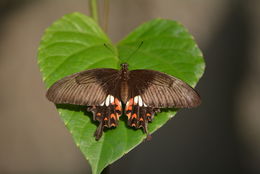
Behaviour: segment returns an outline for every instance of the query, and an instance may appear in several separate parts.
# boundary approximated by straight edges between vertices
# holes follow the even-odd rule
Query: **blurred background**
[[[205,174],[260,174],[260,168],[260,57],[260,0],[114,0],[110,0],[110,19],[108,33],[114,42],[118,41],[133,29],[142,23],[153,18],[158,17],[176,20],[184,24],[194,36],[204,54],[207,67],[204,75],[198,84],[197,88],[203,99],[203,104],[198,108],[190,110],[182,110],[164,126],[154,133],[152,141],[143,143],[109,167],[111,174],[141,174],[145,173],[154,174],[161,173],[192,174],[196,173]],[[73,142],[72,138],[59,117],[54,105],[46,100],[44,87],[36,60],[38,44],[44,31],[51,23],[67,13],[78,11],[89,15],[87,0],[0,0],[0,120],[0,174],[85,174],[90,173],[89,165]]]

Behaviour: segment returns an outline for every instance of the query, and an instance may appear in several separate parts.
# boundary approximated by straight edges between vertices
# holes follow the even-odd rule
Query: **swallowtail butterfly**
[[[98,141],[102,135],[104,127],[116,127],[119,121],[119,117],[124,113],[127,117],[129,126],[137,128],[142,128],[144,132],[148,135],[148,122],[152,122],[155,113],[160,111],[160,108],[190,108],[198,106],[201,102],[199,95],[194,89],[184,82],[177,78],[158,71],[142,69],[128,71],[128,64],[123,63],[120,70],[105,68],[86,70],[63,78],[52,85],[48,90],[46,96],[52,102],[56,104],[70,104],[87,106],[89,111],[93,113],[93,119],[98,121],[99,125],[94,135]]]

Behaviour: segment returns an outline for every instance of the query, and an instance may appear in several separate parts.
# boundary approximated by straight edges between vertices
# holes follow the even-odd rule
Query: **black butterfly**
[[[105,68],[87,70],[63,78],[52,85],[47,92],[47,98],[54,103],[59,104],[71,104],[88,106],[88,111],[93,112],[93,119],[99,121],[99,125],[95,133],[96,140],[99,140],[102,135],[104,127],[115,127],[118,125],[119,117],[122,115],[124,103],[124,112],[128,119],[128,125],[132,127],[138,128],[142,127],[144,132],[148,134],[147,127],[149,122],[151,122],[155,113],[159,111],[160,108],[189,108],[198,106],[201,102],[199,95],[194,89],[184,82],[177,78],[158,71],[141,69],[137,70],[128,71],[128,64],[121,64],[121,70]]]

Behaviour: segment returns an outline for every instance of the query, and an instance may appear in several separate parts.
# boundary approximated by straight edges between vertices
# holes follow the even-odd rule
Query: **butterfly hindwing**
[[[159,110],[151,107],[148,107],[142,100],[141,96],[140,95],[129,99],[126,104],[125,111],[125,113],[128,118],[128,125],[132,127],[138,128],[142,128],[145,133],[148,134],[148,122],[151,122],[156,112],[160,111]]]
[[[104,102],[97,106],[90,106],[88,109],[89,112],[90,110],[93,114],[93,120],[95,120],[99,121],[99,126],[96,131],[94,135],[96,138],[96,140],[100,139],[100,138],[102,135],[104,127],[108,127],[108,128],[112,127],[116,127],[118,124],[119,118],[122,114],[122,105],[118,98],[113,97],[115,96],[109,95],[108,95]]]

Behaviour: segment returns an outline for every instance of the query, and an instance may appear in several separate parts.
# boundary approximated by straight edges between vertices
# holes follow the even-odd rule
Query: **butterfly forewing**
[[[147,106],[158,108],[186,108],[195,107],[200,104],[200,98],[198,94],[194,89],[184,82],[174,77],[157,71],[149,70],[134,70],[129,72],[129,80],[131,87],[131,94],[140,95]]]
[[[88,106],[101,104],[106,98],[108,94],[108,89],[116,83],[116,78],[119,70],[109,69],[93,69],[71,75],[64,78],[58,81],[51,86],[48,90],[46,95],[49,100],[57,104],[67,104],[86,105]]]

